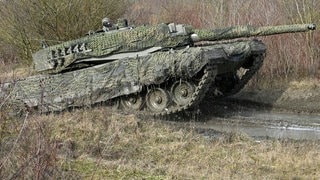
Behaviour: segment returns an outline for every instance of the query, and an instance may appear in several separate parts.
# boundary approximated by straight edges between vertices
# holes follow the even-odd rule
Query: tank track
[[[210,87],[210,92],[215,92],[211,94],[208,95],[212,98],[212,96],[217,97],[224,97],[233,95],[237,93],[244,88],[244,87],[260,68],[262,67],[265,56],[264,52],[263,54],[259,54],[254,56],[254,60],[253,60],[252,64],[241,78],[236,84],[234,84],[233,88],[227,92],[221,92],[217,86],[214,83],[212,87]]]
[[[127,112],[134,111],[135,114],[147,115],[150,116],[161,117],[169,115],[178,113],[196,107],[200,104],[205,97],[213,98],[224,97],[232,95],[238,93],[249,81],[261,67],[263,63],[265,55],[263,52],[263,54],[259,54],[254,57],[252,64],[238,82],[234,85],[232,89],[226,93],[219,93],[219,90],[215,84],[215,79],[217,75],[217,67],[213,64],[207,64],[203,71],[203,75],[198,82],[192,95],[190,99],[186,105],[180,106],[176,103],[172,103],[162,111],[158,112],[153,112],[148,109],[145,96],[146,92],[142,92],[138,94],[139,98],[143,99],[143,103],[139,109],[132,109],[128,111],[128,109],[124,109],[120,102],[123,100],[124,96],[113,99],[112,104],[116,104],[116,109],[121,109]],[[173,102],[173,96],[169,89],[165,88],[170,86],[170,84],[166,84],[164,90],[169,92],[170,102]],[[149,86],[147,89],[150,91],[156,87]]]
[[[179,105],[173,101],[173,93],[167,88],[174,84],[174,81],[168,84],[168,82],[159,89],[169,92],[168,96],[169,98],[169,105],[161,111],[157,112],[150,110],[147,100],[148,92],[140,92],[137,99],[143,99],[143,102],[141,103],[141,107],[133,109],[125,109],[122,102],[125,96],[119,97],[111,101],[111,103],[115,109],[120,109],[126,111],[124,112],[129,112],[134,111],[135,114],[144,115],[150,116],[161,117],[173,114],[190,109],[197,106],[202,100],[211,86],[214,82],[217,72],[217,67],[213,64],[208,63],[202,71],[203,73],[200,79],[196,80],[197,83],[195,84],[194,91],[190,97],[189,96],[187,104]],[[194,77],[188,80],[176,80],[175,82],[183,81],[188,83],[192,83],[196,78]],[[149,92],[156,88],[159,85],[153,85],[146,88]]]

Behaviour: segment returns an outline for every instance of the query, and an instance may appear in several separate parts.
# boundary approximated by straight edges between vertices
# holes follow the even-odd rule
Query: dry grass
[[[320,179],[320,142],[300,142],[271,140],[258,143],[243,134],[227,134],[218,139],[207,139],[198,134],[192,129],[173,127],[159,121],[149,120],[142,120],[133,115],[124,115],[110,112],[105,108],[77,110],[56,115],[29,115],[18,118],[8,116],[6,109],[0,107],[0,179],[160,179],[301,179]],[[212,1],[217,3],[208,4],[204,1],[197,1],[189,0],[190,4],[183,1],[157,1],[159,4],[152,5],[155,1],[137,0],[127,15],[130,20],[136,20],[136,24],[149,22],[153,24],[165,21],[172,21],[191,24],[197,27],[213,28],[241,24],[264,25],[309,22],[309,19],[303,20],[293,16],[302,6],[294,6],[298,1],[292,2],[292,6],[280,6],[277,0],[269,1],[249,1],[244,4],[238,0],[225,1]],[[285,82],[290,75],[294,78],[307,77],[319,78],[319,31],[308,34],[284,35],[265,38],[269,51],[263,68],[251,83],[254,89],[263,80],[282,77]],[[15,65],[18,61],[16,56],[17,52],[10,48],[0,51],[8,54],[2,53],[0,59],[0,82],[28,76],[34,72],[28,68],[20,68]],[[297,90],[310,85],[296,83],[293,87]],[[310,16],[319,22],[317,10],[314,16]],[[270,87],[269,80],[265,86]],[[283,7],[292,8],[298,8],[291,10]],[[10,69],[16,69],[13,73]],[[158,10],[153,11],[152,7]]]
[[[14,64],[18,63],[31,64],[31,54],[37,51],[40,47],[36,39],[47,40],[49,44],[56,41],[67,40],[81,37],[90,30],[101,28],[100,21],[104,16],[109,16],[109,18],[126,17],[132,25],[150,24],[154,24],[166,22],[172,22],[190,24],[197,28],[208,28],[212,29],[237,25],[247,25],[262,26],[286,24],[307,23],[313,23],[320,24],[320,14],[318,10],[320,6],[315,0],[298,1],[274,0],[264,0],[260,1],[252,0],[231,0],[227,1],[217,0],[213,0],[209,1],[205,0],[138,0],[111,1],[101,1],[96,0],[94,4],[92,1],[76,1],[70,4],[80,8],[74,8],[70,9],[65,5],[67,1],[50,1],[37,7],[37,3],[24,2],[6,3],[12,8],[2,8],[3,17],[0,21],[0,35],[0,66],[3,64]],[[320,30],[309,33],[304,33],[286,34],[263,38],[264,37],[258,37],[266,43],[268,48],[267,57],[264,65],[259,73],[260,77],[264,79],[284,78],[296,78],[305,77],[320,78],[320,64],[319,60],[320,56]],[[96,9],[88,16],[88,9]],[[16,3],[24,3],[20,6],[16,6]],[[3,1],[0,5],[4,6],[6,1]],[[129,2],[131,2],[127,9],[126,8]],[[104,7],[101,3],[103,4],[108,3]],[[126,14],[122,14],[125,10]],[[47,22],[54,22],[53,24]]]
[[[148,120],[142,120],[133,115],[123,115],[109,112],[106,108],[78,110],[57,115],[33,115],[19,120],[9,117],[1,111],[0,132],[0,175],[1,179],[29,178],[36,179],[51,178],[55,179],[60,178],[74,179],[78,178],[97,179],[129,179],[133,178],[140,179],[144,178],[151,179],[232,179],[254,179],[261,178],[265,179],[286,178],[320,178],[320,154],[318,150],[320,146],[319,142],[298,142],[273,140],[258,143],[243,134],[228,134],[218,139],[206,139],[190,129],[173,127],[160,121]]]
[[[25,65],[21,65],[9,63],[5,64],[0,64],[0,83],[16,80],[24,78],[32,75],[35,74],[35,73],[32,67],[29,67]]]

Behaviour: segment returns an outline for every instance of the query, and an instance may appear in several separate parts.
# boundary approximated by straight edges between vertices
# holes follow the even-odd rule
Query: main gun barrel
[[[191,36],[191,37],[194,42],[203,41],[212,41],[225,40],[245,37],[258,36],[267,36],[271,35],[289,33],[304,32],[317,29],[315,24],[292,24],[294,25],[289,25],[269,26],[257,27],[248,25],[244,26],[236,26],[219,29],[210,30],[206,29],[196,29],[192,35]]]

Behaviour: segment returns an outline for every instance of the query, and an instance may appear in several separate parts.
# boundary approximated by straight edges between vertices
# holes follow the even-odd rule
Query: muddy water
[[[293,112],[295,110],[283,109],[276,109],[269,105],[246,100],[245,101],[237,99],[225,99],[214,101],[209,101],[201,106],[200,107],[202,114],[200,121],[193,121],[187,120],[186,126],[192,127],[199,130],[200,133],[206,136],[212,136],[214,137],[222,133],[229,132],[242,132],[252,137],[259,139],[273,138],[280,139],[305,140],[320,140],[320,114],[313,113],[305,114]]]
[[[221,115],[220,117],[212,118],[204,122],[195,123],[195,126],[202,129],[213,130],[220,132],[242,132],[256,138],[273,138],[282,139],[305,140],[320,140],[320,115],[305,115],[289,113],[269,111],[261,111],[253,109],[245,109],[247,110],[225,112],[223,113],[229,115]]]

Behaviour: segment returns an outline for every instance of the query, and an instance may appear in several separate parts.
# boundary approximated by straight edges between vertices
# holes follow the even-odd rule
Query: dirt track
[[[285,138],[299,140],[320,140],[320,83],[316,81],[305,81],[301,82],[293,82],[284,87],[266,90],[245,88],[243,91],[229,98],[214,100],[205,100],[200,109],[202,113],[201,122],[196,122],[192,125],[203,133],[209,136],[214,135],[218,132],[243,132],[255,138]]]

